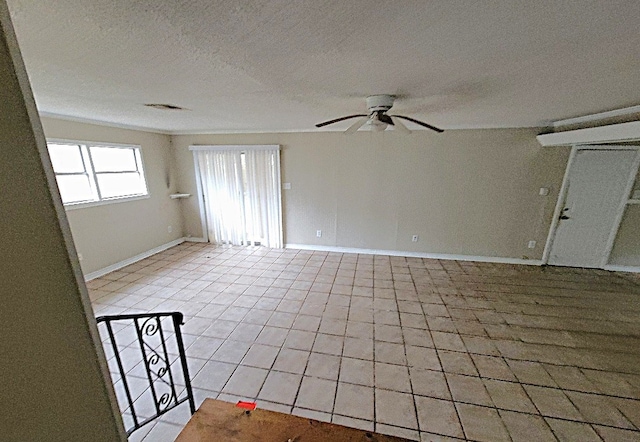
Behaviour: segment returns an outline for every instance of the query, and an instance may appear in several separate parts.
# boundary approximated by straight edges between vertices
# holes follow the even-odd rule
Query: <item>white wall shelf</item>
[[[192,195],[191,194],[185,193],[174,193],[176,194],[171,194],[170,197],[172,199],[183,199],[188,198]]]

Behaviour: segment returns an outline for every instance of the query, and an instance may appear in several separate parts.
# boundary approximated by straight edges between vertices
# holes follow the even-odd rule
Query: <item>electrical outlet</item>
[[[536,245],[536,241],[532,241],[534,240],[528,242],[528,248],[530,249],[534,249]]]
[[[78,253],[77,256],[78,256],[78,260],[81,261],[83,260],[83,255],[80,253]]]
[[[317,230],[316,232],[316,236],[317,238],[321,238],[322,236],[322,230]]]
[[[172,227],[170,224],[168,227],[168,232],[171,233],[172,231]]]
[[[285,184],[284,182],[282,186],[283,190],[291,190],[291,183],[287,182]]]
[[[418,242],[419,238],[419,236],[417,235],[413,235],[411,241],[414,242]]]

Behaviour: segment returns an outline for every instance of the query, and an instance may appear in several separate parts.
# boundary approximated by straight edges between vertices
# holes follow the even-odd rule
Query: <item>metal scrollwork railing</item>
[[[99,326],[104,323],[108,339],[104,346],[109,345],[114,354],[115,369],[120,377],[118,388],[124,399],[120,400],[124,416],[131,419],[132,423],[127,430],[127,435],[184,402],[189,402],[191,413],[195,413],[195,405],[189,376],[186,356],[180,327],[183,323],[183,315],[179,312],[159,313],[102,316],[97,318]],[[125,345],[118,344],[116,336],[130,325],[133,329],[136,339],[127,344],[130,340],[125,340]],[[179,361],[173,363],[166,343],[171,339],[176,345]],[[184,382],[185,391],[177,392],[176,375]],[[140,360],[131,360],[132,350],[138,350],[141,354]],[[147,385],[142,394],[140,384],[145,381]],[[149,413],[149,401],[155,412]],[[114,324],[118,324],[118,332],[114,332]],[[126,350],[127,358],[122,357]],[[132,384],[136,384],[136,389],[132,388]],[[134,370],[135,366],[141,367]]]

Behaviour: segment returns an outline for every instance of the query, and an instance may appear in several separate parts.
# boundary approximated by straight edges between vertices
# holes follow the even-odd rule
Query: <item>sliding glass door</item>
[[[277,248],[282,247],[282,224],[279,146],[193,146],[189,149],[194,150],[194,158],[202,192],[207,232],[210,241],[217,244],[246,245],[261,245]]]

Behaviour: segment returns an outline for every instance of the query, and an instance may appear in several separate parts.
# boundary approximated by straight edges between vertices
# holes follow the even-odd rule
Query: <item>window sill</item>
[[[150,194],[145,195],[110,199],[99,201],[95,201],[83,203],[69,204],[64,205],[65,211],[74,210],[100,206],[133,201],[141,200],[150,198]]]

